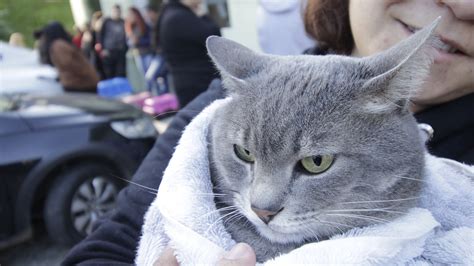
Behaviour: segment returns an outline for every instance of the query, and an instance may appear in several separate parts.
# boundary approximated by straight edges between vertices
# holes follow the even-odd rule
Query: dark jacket
[[[217,77],[217,72],[212,63],[208,55],[205,43],[207,38],[212,35],[220,35],[220,30],[217,24],[207,16],[199,17],[190,9],[177,1],[172,1],[162,9],[158,24],[158,44],[161,48],[164,57],[169,66],[173,79],[176,93],[181,106],[183,107],[206,89],[211,80]]]
[[[104,20],[102,27],[98,36],[99,37],[97,41],[102,45],[102,49],[107,50],[126,50],[127,48],[126,39],[126,35],[124,25],[124,19],[119,19],[115,20],[108,18]]]
[[[422,123],[426,123],[432,126],[434,130],[434,136],[428,144],[429,152],[438,156],[452,159],[472,165],[474,165],[474,93],[470,94],[447,103],[436,106],[416,114],[415,116],[418,122]]]

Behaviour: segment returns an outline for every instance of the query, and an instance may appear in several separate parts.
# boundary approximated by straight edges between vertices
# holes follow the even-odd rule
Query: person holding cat
[[[410,36],[413,32],[426,25],[441,15],[442,19],[437,31],[443,41],[448,45],[448,49],[441,54],[440,59],[431,70],[430,78],[423,87],[420,94],[413,99],[413,108],[419,121],[430,123],[436,132],[431,144],[431,151],[438,155],[452,158],[473,164],[473,133],[474,123],[471,118],[464,114],[474,112],[474,98],[472,93],[474,88],[474,42],[471,41],[474,34],[474,11],[471,1],[406,0],[402,1],[356,0],[346,1],[322,0],[320,1],[308,1],[306,20],[307,26],[312,20],[317,29],[329,29],[331,24],[335,30],[320,31],[316,35],[321,46],[315,50],[318,54],[334,52],[356,56],[367,56],[381,51]],[[120,193],[117,208],[110,218],[98,223],[93,234],[75,247],[65,259],[64,264],[92,264],[100,262],[117,263],[133,263],[137,242],[139,238],[144,214],[155,196],[143,192],[135,186],[129,186]],[[136,174],[133,181],[152,188],[158,188],[162,173],[165,169],[184,128],[195,115],[211,102],[224,96],[220,82],[215,80],[208,90],[196,99],[178,114],[165,134],[162,135]],[[251,249],[239,245],[237,254],[231,254],[221,262],[225,265],[237,265],[239,261],[250,265],[254,263]],[[172,252],[168,252],[156,263],[175,262]],[[311,20],[310,14],[320,14]],[[332,21],[331,18],[341,18],[342,21]],[[366,17],[368,11],[372,16]]]

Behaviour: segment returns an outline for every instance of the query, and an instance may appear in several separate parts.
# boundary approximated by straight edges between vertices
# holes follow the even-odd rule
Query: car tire
[[[114,208],[117,195],[123,184],[119,178],[116,170],[110,167],[96,163],[84,163],[75,166],[59,174],[52,184],[47,196],[44,208],[44,217],[46,228],[51,239],[58,243],[71,245],[77,243],[91,232],[93,223],[103,216],[108,211]]]

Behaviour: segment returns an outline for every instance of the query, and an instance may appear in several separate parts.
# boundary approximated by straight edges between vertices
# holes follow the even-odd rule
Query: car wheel
[[[117,172],[111,168],[100,164],[92,163],[78,165],[69,170],[65,171],[56,178],[47,196],[45,205],[44,216],[46,227],[51,238],[58,243],[67,244],[73,244],[79,241],[92,232],[93,223],[115,207],[117,195],[122,186],[119,179],[113,175]]]

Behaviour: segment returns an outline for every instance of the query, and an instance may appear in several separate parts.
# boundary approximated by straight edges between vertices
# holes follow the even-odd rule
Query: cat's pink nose
[[[273,219],[273,217],[277,215],[284,208],[282,208],[277,211],[275,211],[260,209],[253,207],[252,205],[251,208],[264,223],[267,224]]]

